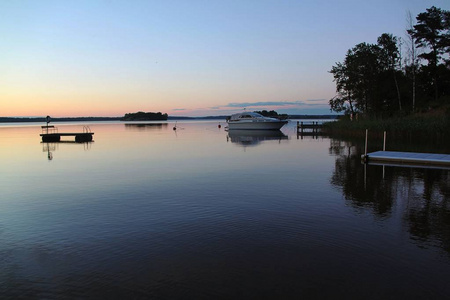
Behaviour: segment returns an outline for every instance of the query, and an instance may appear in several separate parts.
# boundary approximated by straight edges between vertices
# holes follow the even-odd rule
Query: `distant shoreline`
[[[66,117],[62,118],[51,118],[51,122],[61,122],[82,121],[119,121],[123,118],[121,117]],[[0,117],[0,123],[6,123],[37,122],[41,122],[46,123],[46,118],[44,117]]]
[[[54,122],[71,122],[94,121],[121,121],[124,117],[64,117],[60,118],[52,118],[51,121]],[[38,122],[46,123],[46,117],[0,117],[0,123],[14,123],[35,122],[40,123]],[[224,115],[222,116],[214,116],[198,117],[176,116],[169,116],[167,121],[174,120],[220,120],[225,119],[228,117]],[[339,115],[290,115],[288,119],[335,119],[339,118]]]

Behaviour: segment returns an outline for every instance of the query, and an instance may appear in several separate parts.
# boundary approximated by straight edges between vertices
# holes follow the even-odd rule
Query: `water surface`
[[[63,143],[41,143],[41,124],[0,126],[0,152],[2,164],[0,172],[0,295],[4,298],[109,298],[204,299],[311,298],[326,299],[340,297],[372,299],[388,298],[437,299],[449,295],[448,275],[450,271],[450,179],[448,170],[373,166],[360,164],[361,143],[323,137],[297,137],[293,121],[280,132],[267,134],[259,132],[228,133],[216,121],[206,122],[177,122],[177,130],[173,130],[174,123],[125,124],[111,122],[88,124],[95,134],[93,143],[72,143],[69,138]],[[60,132],[81,131],[84,124],[56,124]]]

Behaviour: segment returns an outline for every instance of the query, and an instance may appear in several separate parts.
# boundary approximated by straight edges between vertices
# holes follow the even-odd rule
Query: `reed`
[[[335,122],[329,122],[324,124],[323,130],[331,135],[359,137],[364,137],[366,128],[370,131],[371,136],[382,137],[384,131],[388,132],[389,136],[398,139],[411,139],[411,138],[423,140],[450,140],[450,117],[445,115],[425,116],[416,116],[386,119],[366,119],[350,121],[348,118],[343,118]]]

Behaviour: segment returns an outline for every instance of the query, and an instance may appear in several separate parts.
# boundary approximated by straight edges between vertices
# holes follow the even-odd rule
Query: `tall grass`
[[[409,139],[414,138],[425,142],[430,140],[437,141],[442,141],[446,142],[450,140],[450,117],[445,115],[433,116],[411,116],[399,118],[383,119],[367,119],[350,121],[348,118],[343,118],[335,122],[328,122],[324,124],[324,131],[331,135],[355,137],[364,137],[366,128],[370,131],[372,136],[382,136],[384,131],[388,133],[390,137],[394,137],[397,139]]]

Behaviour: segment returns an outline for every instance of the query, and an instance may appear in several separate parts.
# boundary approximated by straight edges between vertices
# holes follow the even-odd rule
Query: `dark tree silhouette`
[[[434,94],[436,101],[439,97],[438,80],[438,62],[442,59],[442,55],[450,50],[450,11],[446,11],[433,6],[417,16],[417,25],[414,26],[414,29],[407,31],[413,36],[418,47],[425,49],[430,49],[418,56],[428,61],[428,65],[433,75]]]

